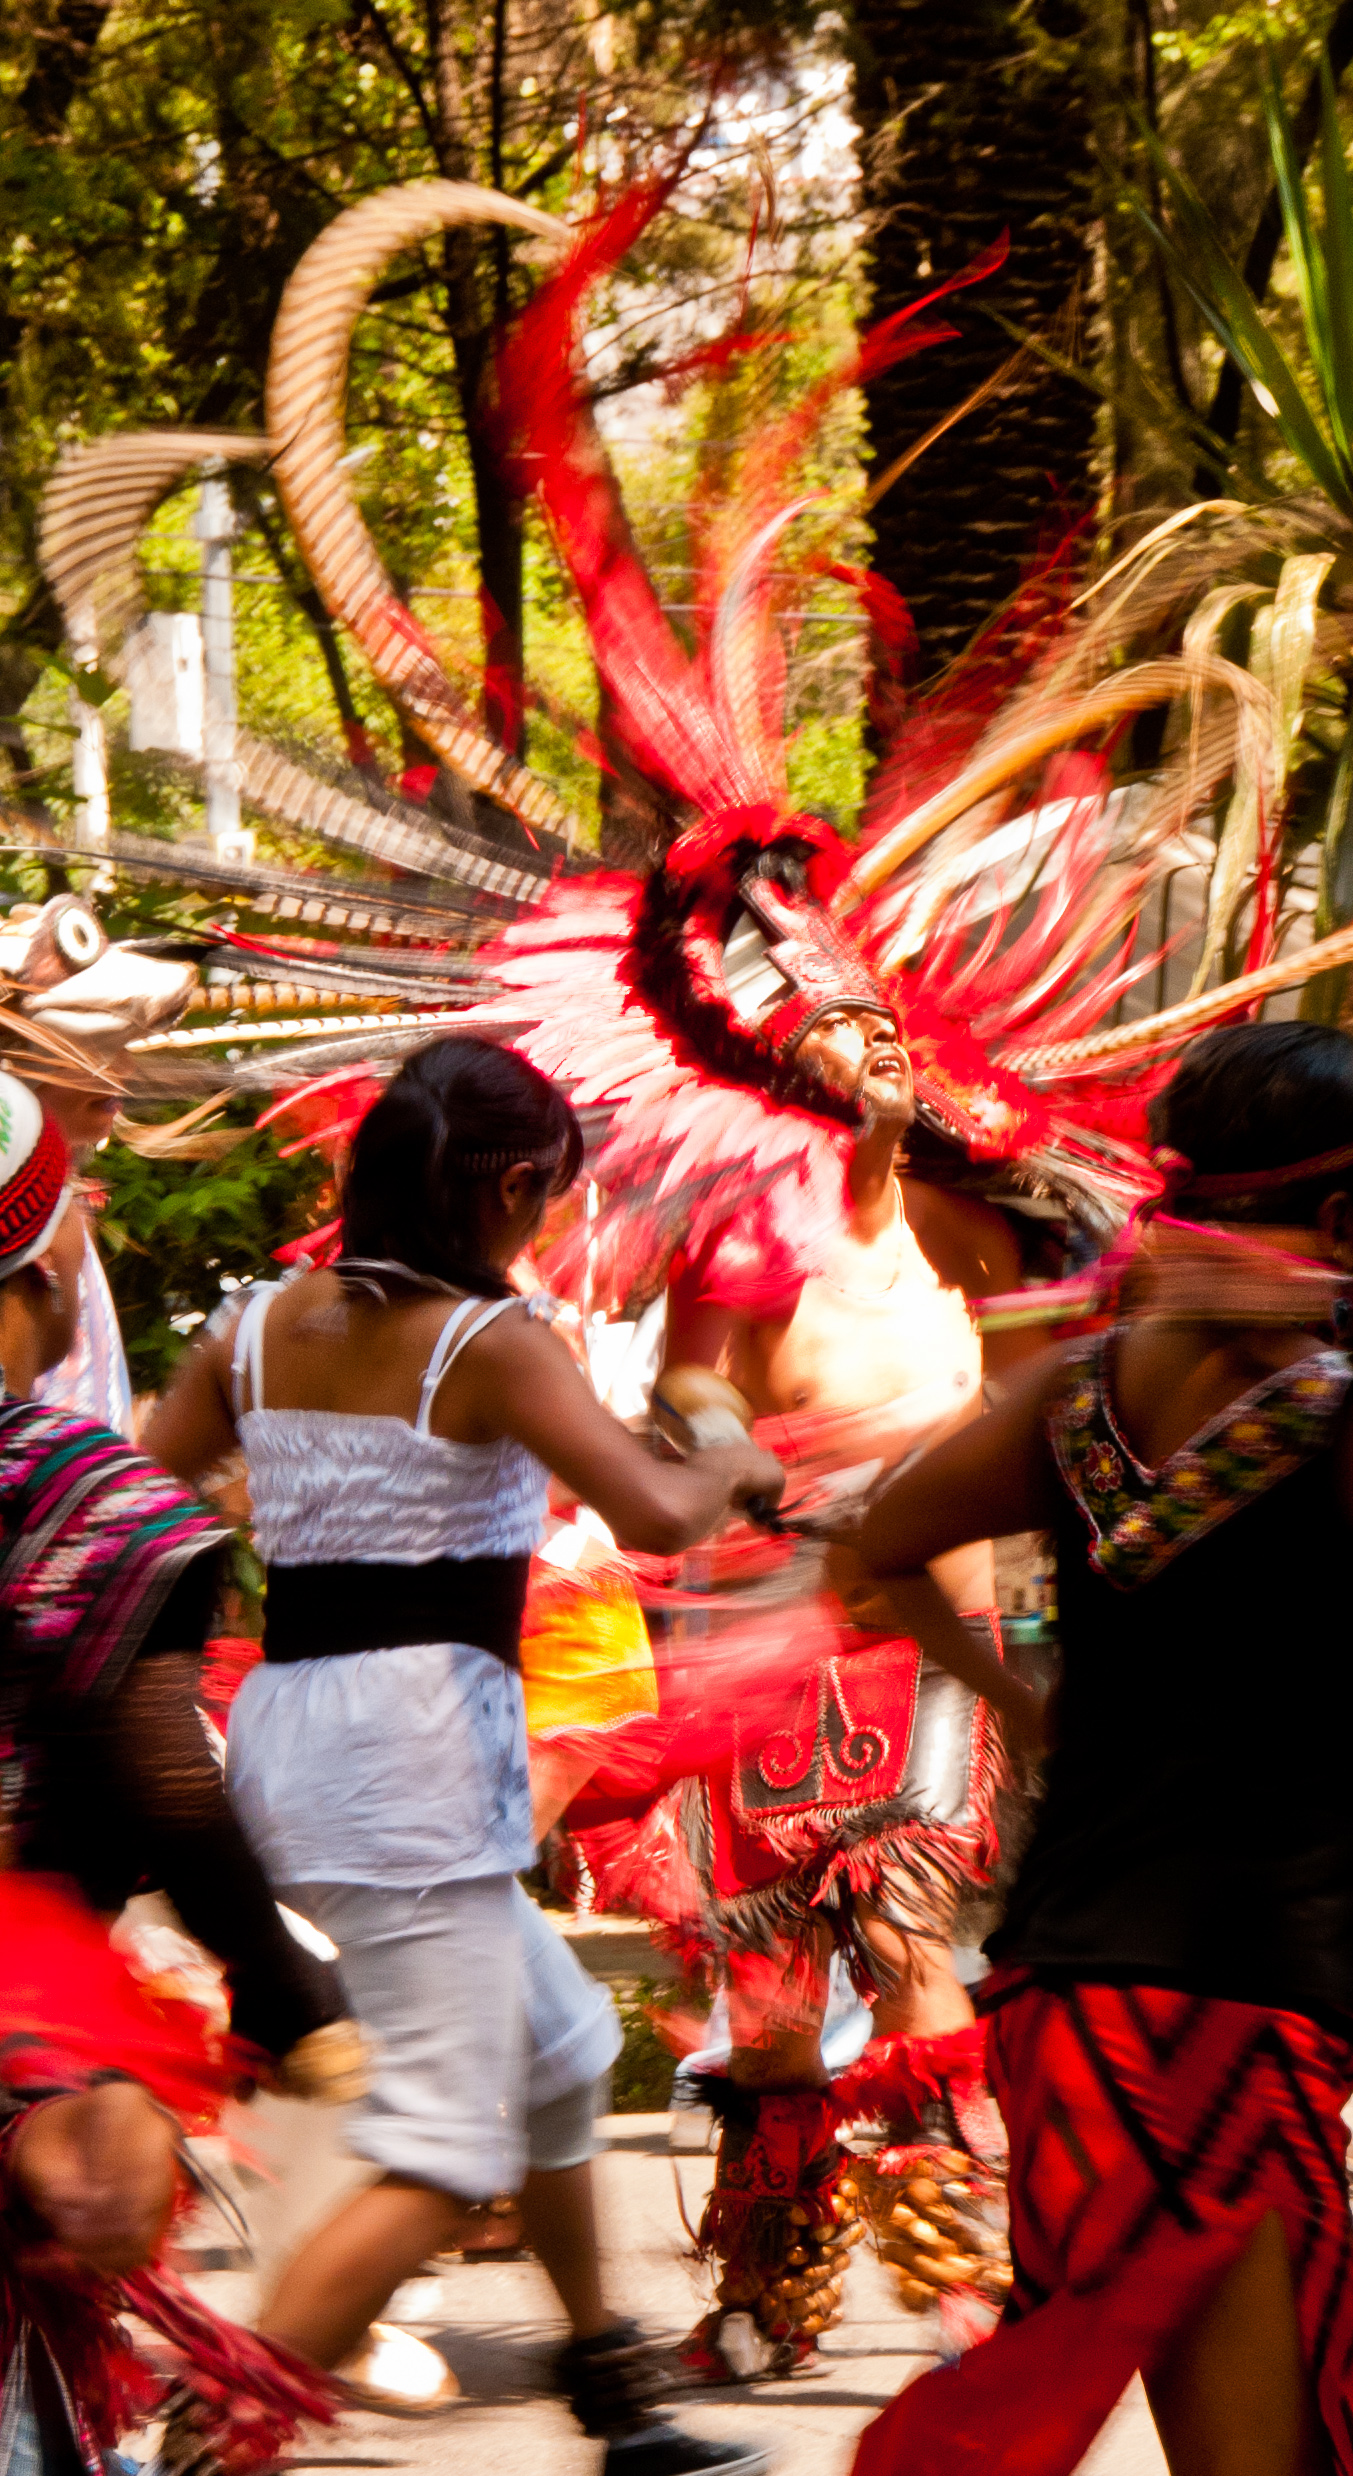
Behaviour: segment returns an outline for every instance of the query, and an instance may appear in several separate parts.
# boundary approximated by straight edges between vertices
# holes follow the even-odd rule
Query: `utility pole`
[[[73,786],[76,800],[75,847],[82,851],[107,853],[111,826],[105,727],[100,707],[83,699],[78,685],[78,672],[97,666],[98,648],[92,605],[81,605],[74,615],[68,644],[77,675],[68,697],[70,718],[76,734],[72,751]]]
[[[246,859],[252,855],[252,837],[240,824],[240,769],[235,755],[237,715],[231,549],[237,525],[221,460],[206,464],[194,530],[202,545],[202,627],[204,682],[203,743],[207,827],[219,856]]]

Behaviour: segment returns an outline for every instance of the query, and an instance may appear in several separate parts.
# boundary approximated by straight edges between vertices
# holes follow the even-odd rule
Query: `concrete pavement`
[[[390,2314],[441,2348],[462,2383],[463,2402],[435,2424],[356,2414],[308,2444],[294,2464],[306,2469],[406,2469],[450,2476],[595,2476],[600,2448],[582,2437],[548,2389],[548,2362],[563,2333],[546,2280],[534,2263],[454,2263],[408,2283]],[[897,2309],[886,2273],[863,2245],[852,2256],[844,2318],[824,2343],[824,2379],[721,2392],[681,2406],[679,2415],[697,2433],[753,2433],[771,2443],[779,2476],[846,2476],[856,2435],[898,2389],[933,2361],[934,2331]],[[185,2241],[184,2268],[201,2294],[222,2310],[248,2319],[258,2290],[278,2261],[364,2172],[342,2156],[340,2115],[265,2098],[238,2115],[235,2139],[255,2154],[255,2167],[227,2177],[248,2218],[258,2267],[245,2268],[236,2237],[210,2212],[200,2212]],[[678,2216],[665,2115],[620,2115],[602,2120],[608,2147],[598,2163],[599,2204],[609,2289],[616,2304],[657,2334],[676,2338],[703,2310],[708,2279],[694,2262]],[[1163,2459],[1140,2389],[1133,2389],[1085,2464],[1084,2476],[1165,2476]],[[711,2158],[687,2155],[678,2160],[689,2219],[694,2225],[714,2170]]]

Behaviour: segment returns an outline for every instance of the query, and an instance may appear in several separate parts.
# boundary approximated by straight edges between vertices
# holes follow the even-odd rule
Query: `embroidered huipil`
[[[1136,1460],[1113,1415],[1113,1335],[1101,1335],[1071,1361],[1049,1421],[1049,1449],[1059,1481],[1058,1588],[1064,1664],[1045,1802],[1003,1924],[987,1946],[994,1958],[1063,1978],[1153,1984],[1339,2018],[1353,2013],[1353,1806],[1346,1783],[1353,1708],[1349,1605],[1351,1529],[1340,1498],[1333,1450],[1353,1373],[1345,1354],[1320,1348],[1252,1388],[1153,1472]]]

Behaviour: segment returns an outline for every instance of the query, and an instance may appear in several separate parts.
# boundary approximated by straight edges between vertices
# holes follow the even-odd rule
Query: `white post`
[[[222,463],[206,465],[194,530],[202,545],[202,630],[204,665],[203,747],[207,828],[221,856],[249,856],[241,850],[239,767],[235,754],[237,722],[231,548],[236,526]]]
[[[106,740],[101,710],[83,700],[76,683],[69,692],[69,713],[76,732],[72,760],[73,781],[76,800],[75,848],[106,853],[109,844],[111,816],[108,788]],[[71,655],[78,669],[97,665],[98,651],[92,608],[82,604],[74,615],[70,640]]]

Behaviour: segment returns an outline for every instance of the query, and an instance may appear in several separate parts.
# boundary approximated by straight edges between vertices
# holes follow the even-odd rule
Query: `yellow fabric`
[[[646,1624],[632,1582],[623,1568],[607,1563],[576,1573],[533,1563],[521,1638],[521,1659],[528,1732],[536,1737],[565,1730],[607,1727],[632,1716],[658,1712],[657,1682]]]

